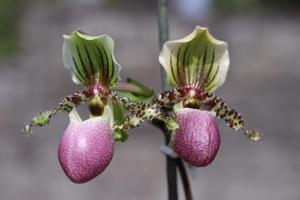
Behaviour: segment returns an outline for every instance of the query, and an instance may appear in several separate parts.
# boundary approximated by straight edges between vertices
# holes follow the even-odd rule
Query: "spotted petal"
[[[109,35],[91,36],[87,35],[77,31],[73,31],[71,35],[64,35],[63,56],[64,63],[65,67],[71,70],[72,74],[72,78],[75,83],[82,84],[85,86],[88,86],[98,82],[104,87],[112,87],[117,81],[119,76],[119,72],[120,66],[117,62],[114,57],[113,51],[114,45],[113,39]]]
[[[72,181],[76,183],[84,183],[94,178],[103,172],[109,164],[113,156],[114,148],[114,142],[112,130],[109,124],[109,119],[104,117],[97,117],[83,121],[82,122],[80,118],[76,111],[72,110],[70,114],[70,121],[69,125],[65,131],[60,141],[58,155],[60,163],[65,173],[70,179]]]
[[[165,43],[159,57],[159,61],[167,73],[168,79],[171,85],[181,86],[192,85],[200,88],[205,91],[211,92],[215,90],[224,83],[229,66],[229,56],[226,42],[218,40],[209,33],[207,28],[197,26],[192,33],[182,39],[170,41]]]

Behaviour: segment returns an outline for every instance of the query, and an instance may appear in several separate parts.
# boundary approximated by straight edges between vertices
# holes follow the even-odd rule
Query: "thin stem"
[[[176,200],[178,199],[177,186],[177,177],[176,166],[177,164],[175,159],[167,155],[166,156],[166,167],[167,177],[168,195],[168,200]],[[158,128],[164,133],[165,139],[165,144],[168,145],[170,139],[170,135],[164,123],[160,120],[154,119],[152,122],[153,125]]]
[[[176,200],[178,199],[177,184],[177,177],[176,164],[176,160],[173,158],[167,155],[166,158],[166,165],[167,175],[168,195],[168,199],[171,200]],[[171,134],[165,133],[165,141],[167,146],[169,141],[169,135]]]
[[[175,159],[169,156],[166,156],[167,183],[168,187],[168,200],[178,200],[177,183],[177,175],[176,166],[178,166],[185,193],[186,200],[192,200],[192,194],[188,178],[183,161],[179,158]],[[160,49],[162,49],[165,42],[169,39],[168,16],[167,4],[167,0],[157,0],[158,6],[158,17],[159,35],[159,39]],[[168,145],[170,141],[170,135],[168,131],[163,123],[156,120],[153,124],[158,127],[162,130],[165,136],[165,144]],[[161,66],[161,71],[162,87],[163,91],[167,91],[169,89],[169,85],[168,85],[166,73]]]
[[[163,47],[163,44],[168,40],[169,36],[168,18],[167,1],[168,0],[158,0],[158,15],[159,35],[159,39],[160,49],[164,48]],[[162,87],[163,91],[165,91],[169,89],[166,73],[162,67],[161,69]]]
[[[177,200],[178,198],[177,185],[177,182],[176,161],[172,158],[170,156],[166,156],[166,165],[167,175],[168,195],[168,199],[171,200]],[[158,7],[159,33],[159,37],[160,49],[164,48],[163,47],[163,45],[168,39],[169,35],[167,11],[167,0],[158,0]],[[168,88],[167,77],[165,72],[162,67],[161,69],[162,88],[164,92],[165,91],[168,90],[169,86]],[[165,137],[165,141],[166,145],[168,145],[170,140],[170,137],[168,132],[164,127],[163,130]]]
[[[166,156],[166,165],[167,175],[168,195],[168,199],[171,200],[177,200],[178,198],[177,185],[177,182],[176,161],[172,158],[170,156]],[[159,37],[160,49],[162,49],[163,45],[168,39],[169,35],[168,30],[167,6],[167,0],[158,0],[158,17],[159,33]],[[168,90],[168,86],[167,79],[165,71],[161,67],[162,90],[164,91]],[[168,145],[170,140],[170,137],[168,131],[164,126],[163,124],[160,126],[164,133],[165,137],[165,141],[166,145]]]
[[[188,174],[187,173],[183,162],[182,159],[178,158],[177,157],[176,161],[179,171],[183,185],[185,194],[186,200],[193,200],[192,193],[188,177]]]

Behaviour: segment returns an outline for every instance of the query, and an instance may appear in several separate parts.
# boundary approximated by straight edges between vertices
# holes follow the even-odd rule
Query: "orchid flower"
[[[50,111],[43,112],[33,118],[29,124],[25,126],[24,131],[31,134],[33,126],[44,126],[48,124],[51,117],[60,112],[65,112],[69,113],[82,103],[87,104],[92,117],[104,117],[104,115],[110,115],[110,124],[112,129],[117,130],[126,130],[138,126],[142,121],[157,118],[166,121],[158,108],[142,101],[138,102],[132,102],[129,98],[118,95],[118,90],[129,91],[131,96],[135,95],[149,98],[153,95],[153,91],[134,80],[128,79],[128,83],[118,83],[119,77],[120,66],[116,60],[113,53],[114,43],[111,37],[107,35],[91,36],[75,30],[71,35],[64,35],[63,56],[64,66],[71,71],[73,83],[84,85],[84,89],[66,97],[62,100],[58,107]],[[127,111],[129,111],[129,115],[123,118],[122,124],[120,119],[116,120],[114,117],[120,118],[120,113],[115,113],[120,109],[114,109],[120,105],[124,106]],[[103,112],[107,109],[107,112]]]
[[[57,108],[53,110],[44,112],[33,118],[31,122],[25,126],[24,131],[30,134],[34,126],[44,126],[48,124],[51,117],[60,112],[65,112],[69,113],[70,123],[61,140],[59,147],[59,160],[67,176],[73,181],[77,183],[82,183],[90,180],[101,173],[109,163],[112,158],[113,153],[114,139],[117,141],[124,141],[127,137],[125,130],[136,127],[145,120],[160,119],[170,124],[171,120],[164,116],[157,105],[151,105],[141,101],[137,102],[132,102],[129,98],[119,96],[116,90],[123,90],[128,92],[132,95],[147,97],[151,97],[154,92],[134,80],[128,80],[128,83],[118,83],[120,66],[116,60],[113,53],[114,43],[111,37],[107,35],[91,36],[75,30],[71,35],[64,35],[63,56],[64,66],[71,71],[72,79],[75,83],[83,85],[84,89],[64,98]],[[87,104],[90,112],[90,119],[82,121],[75,109],[81,103]],[[177,125],[174,120],[173,124]]]
[[[175,151],[179,156],[192,165],[197,166],[207,166],[214,158],[218,150],[220,142],[219,130],[214,119],[215,117],[225,120],[226,124],[235,131],[239,131],[255,142],[260,140],[260,134],[256,131],[247,129],[241,115],[235,110],[231,108],[220,98],[212,93],[221,86],[225,81],[230,61],[226,42],[218,40],[209,33],[207,28],[197,26],[191,34],[179,40],[167,41],[164,45],[159,57],[159,61],[166,72],[170,84],[173,88],[159,95],[154,98],[154,103],[164,107],[169,106],[173,106],[179,126],[179,128],[175,133],[173,140],[173,147]]]

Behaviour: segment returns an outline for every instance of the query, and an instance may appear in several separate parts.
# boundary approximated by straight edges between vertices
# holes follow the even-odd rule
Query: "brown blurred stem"
[[[179,158],[173,158],[167,155],[166,156],[166,166],[167,174],[168,196],[168,200],[178,200],[177,183],[177,173],[176,169],[178,165],[178,167],[185,192],[186,200],[192,200],[192,195],[188,178],[185,167],[182,160]],[[160,49],[162,49],[164,43],[168,40],[169,36],[168,19],[167,0],[157,0],[158,6],[158,19],[159,33],[159,37]],[[158,127],[163,131],[165,138],[165,144],[168,145],[170,141],[170,134],[165,126],[162,122],[158,121],[154,121],[153,124]],[[169,90],[169,84],[168,86],[166,73],[161,66],[161,71],[162,87],[163,91]]]

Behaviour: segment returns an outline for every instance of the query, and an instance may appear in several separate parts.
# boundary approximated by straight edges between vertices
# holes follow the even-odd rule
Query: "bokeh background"
[[[72,184],[64,174],[58,162],[57,155],[58,142],[68,123],[68,115],[58,114],[47,128],[36,128],[33,136],[27,137],[20,132],[23,126],[35,113],[55,107],[61,98],[81,88],[71,82],[70,74],[63,66],[61,49],[63,43],[62,34],[67,34],[77,28],[92,34],[110,34],[116,41],[116,58],[122,66],[121,75],[123,79],[130,77],[140,81],[160,92],[160,69],[158,61],[159,53],[156,8],[156,1],[136,0],[0,0],[0,196],[0,200],[64,200],[68,199],[77,200],[87,199],[96,200],[166,200],[165,160],[159,149],[163,142],[163,136],[161,132],[147,124],[132,131],[128,142],[116,145],[116,151],[112,162],[102,175],[83,185]],[[169,18],[171,39],[177,39],[191,32],[196,25],[208,26],[213,35],[228,42],[231,60],[231,66],[226,84],[218,90],[217,94],[242,113],[247,121],[249,127],[257,127],[263,134],[263,141],[258,144],[252,143],[242,136],[234,133],[221,122],[222,142],[219,153],[212,165],[197,170],[197,176],[190,178],[195,199],[212,200],[269,200],[300,200],[300,123],[299,119],[300,107],[300,11],[299,1],[291,0],[169,0],[170,14]],[[183,199],[182,189],[179,196]]]

